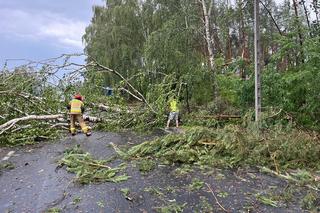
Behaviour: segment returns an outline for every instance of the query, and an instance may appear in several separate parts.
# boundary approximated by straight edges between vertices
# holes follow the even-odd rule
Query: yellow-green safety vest
[[[171,100],[169,104],[170,106],[170,111],[173,112],[178,112],[179,110],[178,111],[177,101],[175,100]]]

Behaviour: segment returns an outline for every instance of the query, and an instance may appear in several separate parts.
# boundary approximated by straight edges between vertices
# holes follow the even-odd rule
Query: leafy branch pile
[[[118,167],[112,168],[106,165],[107,161],[105,160],[99,160],[93,159],[89,153],[85,153],[77,146],[73,148],[65,151],[64,157],[60,160],[59,165],[60,167],[65,165],[67,167],[67,171],[74,173],[76,173],[76,179],[79,183],[83,184],[87,184],[93,182],[119,182],[127,180],[130,177],[126,175],[118,175],[118,173],[122,171],[127,167],[123,164],[119,165]]]
[[[160,137],[152,141],[148,141],[130,148],[127,153],[128,157],[139,157],[154,156],[164,161],[187,163],[192,163],[204,166],[209,165],[213,165],[236,166],[246,164],[264,166],[274,169],[278,171],[284,169],[307,168],[315,170],[320,170],[320,146],[319,141],[316,137],[305,132],[294,129],[282,129],[281,126],[275,126],[261,133],[252,127],[245,127],[238,125],[227,125],[224,127],[216,129],[212,129],[201,127],[187,128],[185,134],[172,134]]]

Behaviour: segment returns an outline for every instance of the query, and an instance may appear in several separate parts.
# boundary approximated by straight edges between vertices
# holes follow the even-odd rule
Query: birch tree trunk
[[[241,47],[241,51],[238,55],[241,57],[244,62],[244,64],[247,64],[249,60],[249,51],[247,37],[245,30],[244,18],[243,9],[243,1],[241,0],[237,2],[239,9],[239,20],[239,33],[241,44],[240,42]],[[246,79],[245,70],[245,65],[244,65],[240,67],[240,69],[239,74],[242,79]]]
[[[207,49],[209,57],[209,62],[210,68],[212,72],[213,80],[213,98],[215,103],[217,96],[217,89],[216,74],[214,60],[214,54],[212,41],[212,37],[210,29],[210,15],[212,10],[213,4],[213,0],[210,1],[210,5],[208,9],[205,0],[199,0],[202,6],[203,14],[204,18],[205,36],[206,41],[207,45]]]
[[[319,23],[319,19],[318,4],[318,0],[313,0],[313,2],[312,2],[315,14],[316,18],[316,23],[318,24]]]
[[[5,123],[0,125],[0,135],[11,128],[17,123],[22,121],[33,120],[54,120],[56,119],[63,118],[64,115],[62,114],[57,114],[55,115],[30,115],[20,118],[16,118],[9,121]]]
[[[208,53],[209,57],[210,68],[213,72],[214,68],[214,58],[213,47],[212,43],[211,38],[212,37],[210,31],[210,16],[209,12],[211,12],[212,4],[213,6],[213,1],[211,1],[209,8],[209,10],[207,10],[207,6],[205,0],[201,0],[202,7],[204,18],[205,31],[205,35],[207,46]]]
[[[310,32],[311,32],[311,28],[310,23],[309,16],[307,8],[305,4],[305,0],[301,0],[301,3],[304,9],[304,11],[308,27],[309,31]]]

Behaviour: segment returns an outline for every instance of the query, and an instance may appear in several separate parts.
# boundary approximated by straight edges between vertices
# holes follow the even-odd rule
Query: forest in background
[[[83,39],[86,45],[85,52],[88,56],[87,63],[92,58],[102,64],[118,71],[154,105],[156,111],[162,114],[165,109],[164,105],[167,97],[172,93],[179,94],[180,99],[188,111],[203,107],[213,113],[246,113],[254,108],[253,23],[253,1],[211,1],[193,0],[181,1],[177,0],[169,1],[155,0],[139,1],[135,0],[117,1],[108,0],[105,7],[94,7],[94,16],[91,23],[87,28]],[[281,5],[272,0],[260,1],[261,40],[262,88],[262,101],[263,111],[267,111],[271,108],[277,111],[282,110],[288,114],[301,125],[314,129],[319,129],[319,47],[319,1],[285,0]],[[121,82],[117,76],[109,73],[102,74],[94,70],[89,70],[87,77],[87,83],[97,86],[108,86],[120,89],[127,89],[125,82]]]

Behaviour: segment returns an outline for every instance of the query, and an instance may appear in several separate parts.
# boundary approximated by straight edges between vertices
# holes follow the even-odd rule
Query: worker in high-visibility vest
[[[84,112],[84,107],[83,98],[80,94],[76,94],[72,100],[70,101],[68,106],[70,117],[70,131],[72,135],[75,135],[76,133],[75,122],[78,121],[83,132],[84,133],[88,136],[92,135],[91,134],[90,128],[85,124],[82,113]]]
[[[179,115],[179,111],[178,104],[175,98],[176,97],[171,97],[169,100],[169,107],[170,111],[167,122],[166,129],[168,129],[170,124],[171,119],[172,120],[175,120],[176,126],[178,129],[179,125],[178,117]]]

